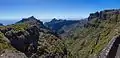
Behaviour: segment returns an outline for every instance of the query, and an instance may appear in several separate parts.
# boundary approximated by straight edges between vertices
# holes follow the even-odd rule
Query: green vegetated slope
[[[68,52],[68,58],[91,58],[99,55],[99,54],[104,47],[106,47],[106,46],[111,39],[115,36],[120,34],[120,10],[106,10],[102,11],[90,14],[90,16],[88,18],[88,23],[83,26],[85,27],[81,28],[78,27],[73,30],[70,31],[73,31],[69,33],[71,34],[66,38],[68,39],[63,40],[67,48]]]
[[[65,51],[64,45],[60,42],[60,38],[56,35],[58,34],[56,34],[45,27],[42,22],[38,20],[32,16],[32,17],[27,18],[20,21],[15,24],[4,26],[0,26],[0,51],[3,51],[5,49],[16,49],[16,50],[26,54],[26,56],[30,58],[30,57],[33,58],[37,58],[41,57],[42,58],[59,56],[60,57],[64,56],[65,54],[64,49]]]
[[[9,50],[13,50],[14,48],[9,44],[11,43],[8,43],[5,39],[4,41],[5,38],[3,34],[3,33],[0,32],[0,51],[3,50],[8,49]]]
[[[33,17],[26,18],[20,21],[15,24],[6,26],[0,26],[0,51],[2,51],[5,49],[14,49],[22,52],[26,54],[28,56],[26,57],[37,58],[56,58],[54,57],[63,58],[92,58],[99,55],[99,54],[103,48],[105,48],[108,43],[114,36],[119,35],[120,31],[120,10],[119,9],[115,10],[106,10],[94,13],[91,13],[87,20],[86,20],[81,23],[77,22],[73,24],[68,24],[62,25],[64,27],[58,26],[57,27],[63,28],[64,31],[68,30],[64,28],[68,28],[70,30],[67,32],[62,32],[61,34],[57,34],[53,32],[50,30],[48,29],[55,27],[54,24],[54,22],[52,22],[52,26],[50,26],[50,28],[43,25],[43,23],[32,16]],[[60,39],[59,35],[65,35],[67,36],[62,36]],[[68,20],[67,23],[69,23],[70,22]],[[72,25],[70,26],[66,27],[68,26],[66,25]],[[74,22],[72,20],[72,22],[70,21],[72,23]],[[67,21],[63,21],[65,22]]]
[[[16,24],[16,25],[2,26],[0,26],[0,52],[1,54],[9,51],[12,53],[13,52],[18,52],[11,44],[10,40],[5,36],[4,32],[8,31],[8,30],[13,28],[14,29],[10,31],[15,32],[24,31],[25,27],[26,29],[28,25],[26,24],[27,25],[23,24]],[[4,30],[4,31],[3,32],[3,30]]]

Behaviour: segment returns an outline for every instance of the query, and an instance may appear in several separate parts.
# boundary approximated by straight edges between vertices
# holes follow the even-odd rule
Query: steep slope
[[[16,48],[16,50],[20,51],[26,54],[28,58],[29,57],[34,58],[43,57],[41,58],[48,57],[54,57],[60,54],[64,53],[61,49],[59,50],[56,45],[58,42],[59,40],[60,42],[60,38],[58,37],[51,31],[44,26],[43,23],[32,16],[32,17],[27,18],[23,19],[15,24],[6,26],[2,26],[1,25],[0,30],[5,37],[9,40],[11,45],[15,48]],[[61,56],[63,56],[62,54]]]
[[[88,16],[88,20],[85,20],[85,23],[83,19],[83,23],[80,24],[80,20],[79,22],[73,21],[72,22],[73,23],[70,23],[71,21],[63,20],[58,20],[54,19],[50,22],[46,23],[46,27],[47,25],[50,29],[55,30],[56,30],[57,33],[58,31],[58,34],[64,36],[61,38],[65,38],[66,39],[62,39],[63,44],[66,45],[63,47],[66,47],[67,51],[67,57],[70,58],[93,58],[93,57],[97,58],[103,49],[104,49],[114,36],[120,35],[120,9],[114,9],[110,10],[106,10],[94,13],[91,13],[89,17]],[[59,32],[61,30],[65,32],[60,33]],[[70,24],[65,24],[67,23],[69,22],[69,23]]]
[[[91,13],[87,20],[82,20],[58,20],[54,19],[50,22],[48,22],[44,24],[40,21],[33,17],[25,18],[15,24],[6,26],[0,26],[0,52],[4,50],[4,49],[16,51],[16,50],[25,53],[26,56],[30,58],[30,57],[33,58],[98,58],[101,52],[108,44],[114,36],[120,36],[120,9],[113,9],[111,10],[106,10],[94,13]],[[57,35],[59,34],[61,37],[61,38]],[[50,31],[53,30],[54,32]],[[57,33],[57,34],[55,33],[56,31]],[[60,39],[63,38],[65,39]],[[3,54],[5,53],[0,53]],[[50,29],[52,30],[49,30]]]
[[[89,18],[88,16],[88,20],[87,24],[85,24],[83,28],[78,27],[73,30],[72,31],[65,41],[64,41],[67,47],[69,53],[69,57],[72,58],[80,58],[78,57],[85,58],[90,58],[97,57],[102,50],[114,36],[120,35],[119,31],[120,27],[119,24],[120,26],[120,10],[118,9],[115,9],[111,10],[106,10],[90,14]]]
[[[10,42],[6,40],[4,35],[2,35],[4,34],[0,32],[0,50],[8,49],[12,49],[10,50],[15,49],[8,43]]]
[[[9,40],[5,37],[3,33],[0,31],[0,58],[6,58],[13,57],[11,58],[16,57],[18,57],[27,58],[25,54],[17,50],[11,45]]]

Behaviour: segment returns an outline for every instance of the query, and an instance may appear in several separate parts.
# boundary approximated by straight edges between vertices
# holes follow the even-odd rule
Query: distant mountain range
[[[0,23],[3,23],[1,24],[5,25],[13,24],[19,21],[21,19],[0,19]],[[44,23],[47,22],[49,22],[53,19],[37,19],[40,20]],[[80,20],[76,18],[77,19],[71,18],[66,19],[69,20]]]
[[[43,23],[41,20],[37,19],[33,16],[26,18],[21,19],[23,20],[18,21],[13,24],[8,25],[6,26],[2,26],[4,25],[0,24],[0,58],[2,57],[3,58],[7,57],[9,58],[9,56],[13,58],[21,57],[22,55],[22,58],[105,58],[115,58],[116,53],[117,49],[119,46],[119,41],[115,42],[113,42],[115,46],[109,45],[113,47],[113,48],[109,48],[104,51],[104,47],[105,49],[107,47],[109,42],[111,42],[111,39],[117,39],[112,37],[119,36],[120,36],[120,9],[112,9],[110,10],[104,10],[99,12],[91,13],[88,18],[83,19],[79,20],[73,20],[57,19],[55,18],[48,22]],[[114,55],[113,56],[111,50],[114,51]],[[116,37],[119,39],[120,37]],[[110,49],[110,51],[107,50]],[[112,57],[109,56],[111,56],[112,54]],[[14,22],[13,20],[12,22]]]

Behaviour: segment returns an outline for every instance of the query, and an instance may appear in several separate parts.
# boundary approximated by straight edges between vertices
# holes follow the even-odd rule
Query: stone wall
[[[118,36],[114,36],[105,48],[103,49],[98,57],[99,58],[115,58],[117,52],[118,46],[120,42],[120,35]]]

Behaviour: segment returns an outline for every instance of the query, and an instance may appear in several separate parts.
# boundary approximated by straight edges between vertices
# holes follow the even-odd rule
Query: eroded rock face
[[[30,57],[33,58],[37,58],[42,56],[40,55],[44,55],[46,57],[47,55],[45,54],[48,54],[53,53],[46,50],[48,49],[49,51],[49,48],[52,48],[52,45],[54,47],[56,41],[59,40],[59,37],[54,33],[48,29],[39,21],[33,17],[30,17],[30,18],[23,20],[17,23],[12,25],[11,27],[11,25],[7,26],[4,27],[6,28],[1,28],[0,30],[4,35],[10,42],[11,45],[19,51],[23,52],[23,54],[24,52],[26,56],[30,58]],[[28,24],[30,24],[26,27],[22,27],[27,24]]]
[[[114,15],[116,15],[120,14],[120,9],[114,9],[110,10],[106,10],[94,13],[91,13],[89,17],[88,16],[88,20],[90,20],[96,18],[106,20],[104,19],[110,18]]]
[[[39,37],[39,30],[36,26],[32,26],[30,27],[24,31],[13,32],[12,29],[8,31],[8,29],[5,33],[4,31],[4,35],[10,40],[12,46],[16,48],[18,50],[25,53],[25,54],[29,54],[34,53],[37,51],[37,47],[38,43],[37,44]]]

